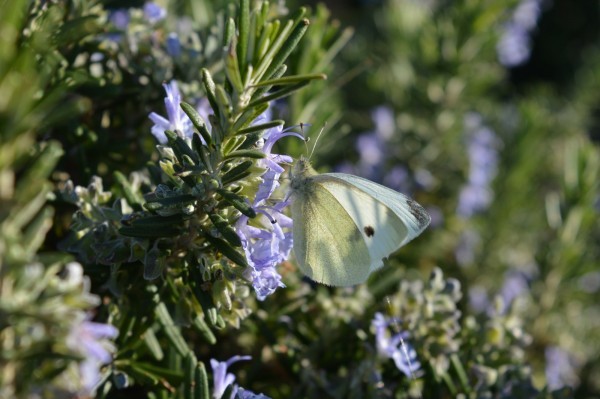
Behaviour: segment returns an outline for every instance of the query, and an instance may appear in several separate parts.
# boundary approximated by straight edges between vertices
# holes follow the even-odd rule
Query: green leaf
[[[204,140],[206,145],[210,146],[212,142],[212,138],[204,120],[193,106],[185,102],[182,101],[180,105],[182,109],[190,119],[192,123]],[[195,151],[198,151],[197,147]]]
[[[180,235],[182,231],[179,227],[169,227],[165,226],[154,230],[147,227],[140,226],[134,227],[128,226],[124,226],[118,229],[119,234],[127,237],[142,238],[152,239],[153,238],[171,238],[176,237]]]
[[[212,345],[216,344],[217,341],[215,336],[206,323],[201,315],[197,315],[192,321],[192,326],[196,328],[207,342]]]
[[[184,339],[179,329],[175,324],[165,304],[160,299],[159,295],[155,294],[153,300],[156,306],[155,309],[155,315],[160,325],[162,326],[167,338],[176,350],[178,354],[184,357],[188,355],[190,349]]]
[[[219,232],[229,243],[235,247],[241,247],[241,240],[235,231],[230,225],[229,221],[228,221],[219,215],[210,213],[209,216],[210,220]]]
[[[281,120],[274,120],[263,124],[255,125],[239,130],[236,134],[238,135],[242,135],[250,133],[258,132],[266,130],[275,127],[284,125],[285,121]]]
[[[195,374],[195,382],[194,399],[210,399],[209,394],[209,390],[208,379],[205,367],[203,363],[199,362],[196,369]]]
[[[266,157],[266,156],[264,152],[260,150],[237,150],[239,151],[234,151],[228,154],[224,157],[225,160],[237,158],[241,158],[262,159]]]
[[[241,74],[244,74],[246,70],[249,35],[250,17],[250,0],[240,0],[240,7],[238,17],[238,22],[239,34],[237,44],[237,58],[239,65],[239,70]]]
[[[216,117],[218,118],[219,107],[216,98],[215,88],[215,84],[209,71],[205,68],[201,69],[202,78],[202,82],[203,82],[207,98]]]
[[[257,99],[251,102],[248,106],[255,106],[288,96],[294,92],[304,87],[310,83],[310,81],[305,81],[291,86],[286,86],[282,89]]]
[[[230,170],[225,173],[221,179],[222,186],[226,186],[229,184],[242,179],[246,177],[251,174],[248,170],[254,163],[251,161],[244,161],[234,167]]]
[[[245,256],[236,250],[224,240],[212,236],[208,234],[205,234],[205,237],[216,249],[233,262],[245,268],[249,266],[248,265]]]
[[[254,210],[244,197],[239,196],[225,189],[220,188],[216,190],[219,195],[226,201],[232,205],[237,209],[243,214],[251,218],[256,217],[256,213]]]
[[[279,66],[283,64],[288,57],[295,48],[301,39],[304,35],[310,23],[308,19],[302,19],[287,39],[281,48],[274,57],[268,68],[263,76],[270,79]]]

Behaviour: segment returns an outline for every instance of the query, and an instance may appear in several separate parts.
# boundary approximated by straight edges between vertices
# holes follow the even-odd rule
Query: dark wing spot
[[[410,209],[411,214],[416,218],[420,226],[427,226],[430,222],[430,217],[422,206],[410,199],[407,199],[407,203]]]
[[[369,237],[370,237],[374,236],[375,232],[374,228],[371,226],[365,226],[364,229],[365,234]]]

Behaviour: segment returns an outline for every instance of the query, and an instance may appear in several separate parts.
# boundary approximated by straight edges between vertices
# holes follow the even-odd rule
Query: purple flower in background
[[[114,352],[114,346],[108,339],[114,339],[118,334],[118,330],[113,325],[92,322],[85,319],[74,324],[67,339],[66,343],[69,348],[83,357],[79,367],[80,373],[81,383],[86,394],[92,394],[96,386],[101,380],[100,369],[102,365],[109,363],[112,359],[111,352]]]
[[[580,365],[576,358],[560,347],[554,346],[550,346],[545,349],[546,366],[545,371],[548,388],[551,390],[559,389],[565,386],[577,386],[579,383],[579,379],[577,371]]]
[[[240,387],[239,388],[236,384],[232,393],[232,399],[270,399],[269,397],[261,393],[260,394],[256,394],[253,392]]]
[[[110,12],[109,17],[109,21],[119,30],[126,30],[129,24],[130,20],[130,14],[128,9],[117,9]]]
[[[276,270],[276,266],[288,258],[292,247],[292,219],[283,214],[283,209],[290,203],[286,200],[268,204],[268,201],[273,193],[280,184],[279,179],[284,170],[280,163],[292,163],[292,158],[286,155],[273,154],[272,149],[276,141],[287,136],[295,136],[303,138],[300,134],[286,130],[280,126],[268,130],[258,145],[267,156],[259,161],[259,166],[266,168],[252,205],[259,216],[252,220],[242,214],[236,223],[236,230],[242,242],[242,246],[250,267],[246,271],[246,277],[251,283],[259,300],[263,300],[278,288],[285,286],[281,281],[281,276]],[[264,123],[264,116],[257,119]]]
[[[477,248],[482,240],[475,230],[464,230],[461,234],[458,244],[455,250],[455,256],[457,263],[461,266],[465,266],[473,263],[475,259],[475,254],[476,246]]]
[[[172,81],[163,85],[167,94],[164,101],[167,112],[168,120],[154,112],[149,113],[149,117],[154,123],[151,129],[152,133],[161,144],[166,144],[168,140],[165,134],[165,130],[170,130],[177,131],[183,138],[190,139],[193,134],[192,122],[180,107],[181,97],[176,81]]]
[[[514,67],[522,64],[529,59],[531,51],[531,40],[530,36],[531,32],[536,26],[541,12],[542,4],[542,0],[522,0],[515,10],[509,22],[504,26],[504,30],[500,39],[497,45],[497,51],[500,63],[507,67]]]
[[[476,114],[466,115],[465,124],[467,128],[469,165],[470,163],[469,175],[467,184],[463,187],[459,195],[459,199],[457,209],[457,213],[462,216],[468,218],[487,209],[493,200],[493,194],[490,186],[492,181],[496,176],[498,164],[498,140],[493,131],[482,124],[481,117]]]
[[[166,18],[167,13],[166,10],[159,6],[153,2],[149,2],[144,5],[143,10],[145,18],[152,24],[156,23]]]
[[[175,58],[177,58],[181,56],[181,43],[179,38],[176,33],[172,32],[168,35],[166,42],[166,47],[167,53],[171,56]]]
[[[224,393],[228,386],[232,384],[235,380],[235,376],[232,374],[227,372],[229,367],[234,363],[243,360],[249,360],[252,358],[249,356],[241,356],[237,355],[232,357],[228,360],[224,362],[220,362],[214,359],[210,359],[211,366],[213,370],[213,399],[221,399]]]
[[[404,341],[409,337],[408,332],[399,333],[392,336],[388,333],[388,327],[391,323],[391,320],[386,319],[382,314],[378,312],[372,321],[372,325],[375,330],[376,344],[378,354],[382,357],[386,358],[393,359],[397,368],[408,377],[416,375],[421,366],[417,359],[416,352],[412,346]]]
[[[511,270],[507,272],[505,278],[504,283],[501,289],[500,294],[503,300],[505,308],[506,310],[510,305],[514,299],[529,291],[529,285],[530,279],[524,272],[515,270]]]

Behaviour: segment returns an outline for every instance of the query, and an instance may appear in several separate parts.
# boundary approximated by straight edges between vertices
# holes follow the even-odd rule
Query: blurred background
[[[582,398],[600,397],[600,58],[600,2],[559,0],[366,0],[317,2],[271,1],[271,14],[280,16],[309,4],[311,27],[288,63],[288,74],[322,72],[329,76],[273,104],[274,117],[285,119],[287,125],[312,124],[305,132],[313,138],[323,129],[312,163],[321,172],[340,171],[365,177],[412,196],[429,211],[433,221],[424,234],[390,258],[389,265],[355,289],[336,289],[312,285],[302,279],[291,260],[280,267],[286,287],[263,302],[242,298],[248,311],[217,333],[217,344],[209,347],[192,334],[188,340],[203,360],[250,353],[260,366],[236,366],[240,383],[274,397],[411,397],[416,386],[428,397],[452,397],[451,380],[461,377],[459,362],[486,397],[539,397],[531,394],[501,396],[502,381],[520,381],[524,391],[573,387],[567,396]],[[14,181],[27,177],[27,183],[53,193],[69,180],[86,187],[93,175],[102,177],[105,189],[121,195],[113,171],[129,175],[157,158],[148,112],[164,113],[162,82],[177,79],[184,99],[199,100],[203,95],[199,70],[204,66],[222,81],[221,49],[211,38],[218,37],[229,1],[156,1],[167,13],[156,23],[142,16],[143,1],[65,2],[42,21],[5,14],[3,22],[16,21],[31,54],[19,56],[8,37],[3,43],[0,109],[3,153],[12,155],[0,161],[4,218],[38,199],[36,192],[13,190]],[[401,329],[409,332],[425,373],[425,386],[399,377],[393,364],[377,364],[370,323],[376,311],[401,319]],[[65,255],[64,245],[75,208],[58,195],[48,205],[44,228],[3,240],[5,248],[30,243],[10,256],[28,263],[39,251],[48,265]],[[121,307],[126,286],[117,284],[106,265],[86,263],[82,251],[77,257],[92,280],[91,291]],[[26,34],[34,26],[62,26],[49,48],[42,37]],[[307,151],[303,142],[281,140],[275,152],[299,157]],[[51,162],[43,163],[29,148],[42,142],[53,142]],[[119,312],[109,307],[97,313],[101,319]],[[447,375],[439,385],[428,384],[432,375]],[[147,391],[133,385],[121,395]],[[45,7],[42,2],[31,2],[29,11]],[[18,70],[19,84],[6,73]],[[9,230],[20,232],[28,220]],[[41,53],[45,62],[35,63]]]

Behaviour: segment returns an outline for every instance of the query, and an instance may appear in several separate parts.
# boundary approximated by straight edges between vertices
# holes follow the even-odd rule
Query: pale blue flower
[[[79,365],[81,384],[86,394],[92,394],[97,385],[101,380],[100,370],[103,365],[112,361],[112,353],[115,349],[113,344],[108,339],[114,339],[118,334],[118,330],[113,325],[92,322],[87,319],[76,321],[72,327],[66,343],[69,348],[84,358]]]
[[[243,360],[250,360],[251,356],[241,356],[237,355],[224,362],[220,362],[214,359],[209,360],[213,371],[213,399],[221,399],[226,390],[235,380],[235,376],[228,372],[228,368],[234,363]]]
[[[565,350],[557,346],[550,346],[545,349],[545,357],[546,363],[545,372],[547,381],[547,385],[550,390],[554,390],[559,389],[565,386],[577,386],[579,383],[579,379],[577,369],[581,366],[575,357]]]
[[[119,30],[126,30],[130,22],[131,17],[128,9],[123,8],[121,9],[117,9],[110,12],[109,16],[109,20],[112,25]]]
[[[543,2],[542,0],[522,0],[515,10],[511,18],[504,27],[502,35],[497,45],[497,51],[500,63],[508,67],[515,67],[524,63],[530,58],[531,50],[531,33],[535,28],[541,13]]]
[[[166,49],[168,54],[174,58],[177,58],[181,56],[181,43],[176,33],[172,32],[167,36],[166,45]]]
[[[386,358],[393,359],[396,366],[400,371],[408,377],[416,376],[420,370],[421,365],[417,358],[416,352],[412,346],[405,341],[409,338],[408,332],[404,332],[393,335],[389,335],[388,328],[392,321],[386,318],[378,311],[372,321],[372,325],[375,330],[376,345],[379,356]]]
[[[465,117],[465,125],[467,129],[469,168],[468,180],[466,185],[462,188],[459,196],[457,208],[457,213],[461,216],[468,218],[487,209],[493,201],[493,193],[491,189],[491,183],[497,174],[498,162],[498,149],[499,141],[493,131],[484,125],[479,115],[475,114],[470,114]]]
[[[145,18],[152,24],[156,23],[166,18],[167,13],[165,9],[159,6],[153,2],[149,2],[144,5],[143,9]]]
[[[236,384],[232,393],[232,399],[270,399],[269,397],[261,393],[257,394],[253,392],[240,387],[239,388]]]
[[[153,112],[149,113],[149,118],[155,123],[150,130],[160,144],[166,144],[168,140],[165,134],[165,130],[171,130],[175,131],[184,138],[191,139],[193,132],[193,126],[191,121],[188,116],[184,113],[180,106],[181,100],[181,96],[176,81],[170,81],[172,82],[163,84],[167,95],[164,100],[168,119]]]
[[[242,242],[242,247],[249,265],[245,272],[245,276],[251,283],[259,300],[263,300],[274,292],[277,288],[285,286],[281,280],[281,276],[276,269],[276,265],[288,259],[292,246],[292,219],[284,214],[283,209],[290,203],[286,201],[272,201],[271,196],[280,184],[279,179],[284,170],[280,163],[292,163],[292,158],[286,155],[273,154],[272,150],[275,142],[284,137],[293,136],[303,137],[299,134],[278,126],[267,131],[258,146],[267,155],[257,163],[266,170],[262,178],[252,205],[259,216],[253,219],[249,225],[250,219],[243,215],[237,220],[235,228]],[[263,118],[259,117],[261,123],[267,121]]]

